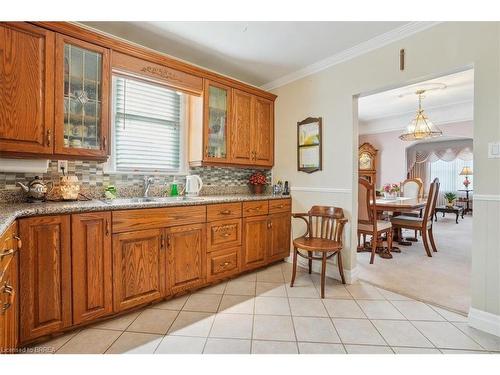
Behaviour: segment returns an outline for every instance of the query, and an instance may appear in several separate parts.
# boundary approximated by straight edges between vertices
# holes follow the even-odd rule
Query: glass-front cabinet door
[[[109,134],[109,79],[110,73],[109,50],[95,45],[62,35],[58,35],[56,42],[56,74],[55,101],[56,105],[55,132],[55,146],[57,154],[84,156],[100,158],[105,158],[107,154]]]
[[[229,127],[229,112],[231,97],[231,89],[227,86],[211,81],[205,81],[204,98],[204,160],[214,162],[226,162],[229,156],[229,135],[228,131]]]

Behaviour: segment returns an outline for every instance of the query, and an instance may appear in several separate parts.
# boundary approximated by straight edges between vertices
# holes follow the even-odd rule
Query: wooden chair
[[[439,191],[440,184],[438,178],[435,178],[430,186],[428,198],[422,218],[418,217],[403,215],[391,218],[392,225],[398,230],[402,230],[403,228],[417,230],[421,231],[425,250],[428,256],[433,257],[429,246],[429,242],[434,252],[437,252],[432,230],[433,228],[433,216]]]
[[[374,185],[369,183],[366,179],[359,178],[358,187],[358,239],[361,234],[365,238],[367,234],[372,236],[371,245],[371,251],[370,264],[373,264],[377,247],[383,234],[386,235],[389,254],[392,248],[392,226],[390,221],[378,220],[378,217],[375,203],[376,201],[375,189]]]
[[[293,252],[293,265],[292,276],[290,286],[293,287],[296,275],[297,261],[298,256],[308,259],[309,273],[312,273],[312,260],[322,260],[321,279],[321,298],[325,298],[324,297],[326,266],[326,260],[337,254],[337,261],[342,283],[345,284],[345,280],[343,271],[341,251],[343,247],[342,239],[344,226],[347,220],[344,216],[342,208],[327,206],[314,206],[306,213],[298,213],[292,214],[292,217],[304,220],[307,226],[305,234],[293,240],[294,251]],[[314,252],[320,252],[321,256],[314,256]],[[300,252],[300,250],[307,251],[307,255]]]
[[[407,179],[401,183],[401,192],[402,196],[406,197],[419,198],[423,198],[424,191],[423,187],[423,181],[419,178],[409,178]]]
[[[401,196],[406,197],[414,198],[418,198],[422,199],[424,196],[424,185],[422,179],[418,178],[409,178],[404,181],[400,184],[401,186]],[[420,209],[419,211],[415,211],[404,214],[410,216],[422,217],[423,212]],[[406,240],[417,241],[417,230],[415,230],[414,238],[409,238]]]

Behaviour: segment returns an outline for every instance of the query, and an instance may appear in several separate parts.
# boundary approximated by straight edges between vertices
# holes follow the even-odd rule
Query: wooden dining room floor
[[[383,259],[377,256],[374,264],[369,265],[369,253],[358,253],[358,266],[360,279],[388,290],[463,313],[468,313],[470,305],[471,257],[472,243],[472,216],[467,215],[456,224],[454,214],[446,214],[445,219],[438,213],[438,221],[434,223],[434,232],[438,253],[434,253],[432,258],[427,257],[423,245],[421,238],[410,246],[399,246],[401,253],[394,253],[392,259]],[[411,236],[414,231],[407,231],[406,235]]]

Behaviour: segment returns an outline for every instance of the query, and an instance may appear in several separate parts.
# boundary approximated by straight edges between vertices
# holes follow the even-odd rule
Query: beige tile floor
[[[332,279],[328,279],[325,299],[319,299],[319,277],[300,270],[295,288],[288,287],[292,266],[287,263],[280,263],[211,287],[168,301],[61,336],[37,346],[37,351],[56,353],[145,353],[172,354],[176,353],[211,354],[285,354],[386,353],[417,354],[446,353],[500,353],[500,338],[482,332],[469,327],[464,316],[387,291],[362,282],[345,286]]]

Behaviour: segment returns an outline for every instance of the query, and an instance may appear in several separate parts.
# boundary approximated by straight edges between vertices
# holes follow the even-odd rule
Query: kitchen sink
[[[120,201],[125,202],[139,203],[154,202],[165,202],[188,201],[202,201],[205,199],[202,197],[193,197],[180,196],[176,197],[142,197],[126,198],[120,199]]]

